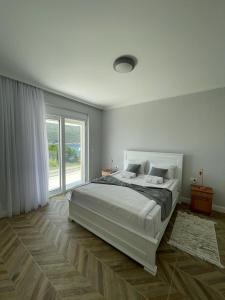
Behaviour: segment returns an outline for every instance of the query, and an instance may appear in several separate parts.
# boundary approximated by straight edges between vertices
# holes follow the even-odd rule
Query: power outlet
[[[197,178],[193,177],[192,178],[191,176],[190,181],[192,184],[196,184],[197,182]]]

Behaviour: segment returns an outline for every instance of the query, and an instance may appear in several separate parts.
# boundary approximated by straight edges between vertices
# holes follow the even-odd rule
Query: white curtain
[[[5,216],[10,216],[30,211],[46,204],[48,197],[48,161],[47,138],[45,119],[45,106],[43,93],[40,89],[0,76],[0,217]]]

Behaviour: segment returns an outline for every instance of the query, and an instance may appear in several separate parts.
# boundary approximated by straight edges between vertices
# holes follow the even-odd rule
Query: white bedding
[[[162,184],[157,184],[147,183],[145,178],[149,176],[147,175],[142,174],[137,176],[138,177],[127,179],[129,178],[123,178],[120,171],[119,171],[110,176],[113,176],[122,181],[131,184],[137,184],[137,185],[153,187],[168,188],[168,189],[175,183],[173,182],[177,182],[177,179],[165,179],[164,183]]]
[[[73,190],[71,201],[73,201],[77,204],[85,208],[90,209],[128,228],[130,228],[134,231],[147,236],[155,237],[160,230],[162,225],[161,216],[161,208],[154,200],[150,200],[139,193],[129,188],[125,187],[110,185],[90,183],[79,187]],[[154,186],[171,189],[174,201],[177,196],[178,179],[171,179],[162,184],[155,185],[145,182],[146,175],[140,175],[135,178],[130,179],[122,178],[120,172],[115,173],[113,176],[124,182],[136,184],[144,186]]]

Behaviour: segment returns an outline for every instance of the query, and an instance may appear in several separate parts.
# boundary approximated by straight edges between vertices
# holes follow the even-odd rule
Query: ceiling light
[[[113,67],[116,72],[120,73],[124,73],[131,72],[133,70],[137,63],[137,59],[134,57],[129,55],[125,55],[125,56],[118,57],[114,62]]]

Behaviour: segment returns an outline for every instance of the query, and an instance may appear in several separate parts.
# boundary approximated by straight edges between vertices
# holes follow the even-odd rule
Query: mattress
[[[124,187],[112,185],[89,183],[76,188],[72,191],[71,201],[82,207],[93,211],[129,229],[130,229],[139,234],[150,237],[155,237],[162,227],[163,223],[161,220],[161,208],[154,200],[150,200],[141,194],[127,187]],[[177,193],[178,179],[171,179],[156,187],[167,188],[172,191],[173,202],[176,200],[178,192]],[[117,174],[112,175],[121,180],[129,183],[138,184],[144,186],[157,186],[145,182],[145,175],[141,175],[133,179],[127,179],[121,178],[119,171]]]

